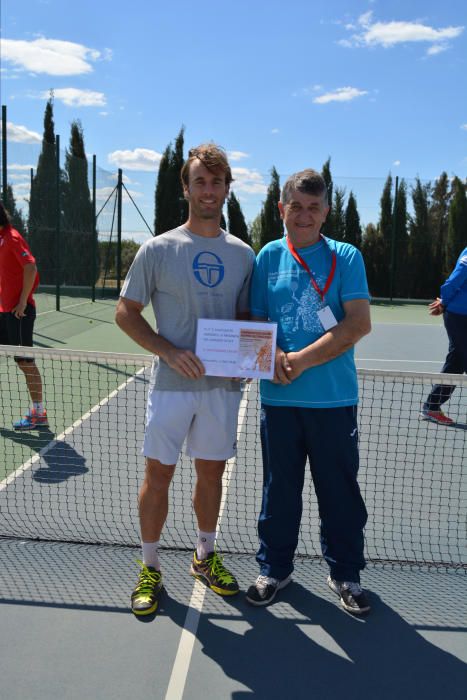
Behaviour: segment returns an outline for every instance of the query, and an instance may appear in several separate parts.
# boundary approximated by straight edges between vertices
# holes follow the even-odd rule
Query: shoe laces
[[[140,594],[149,594],[153,593],[154,588],[160,584],[162,577],[160,571],[151,571],[144,563],[137,559],[137,563],[141,566],[141,571],[139,575],[138,583],[135,590]]]
[[[265,590],[269,585],[276,585],[278,580],[271,577],[270,577],[262,575],[259,575],[256,580],[256,584],[255,585],[257,589],[261,592]]]
[[[232,574],[226,568],[223,563],[223,559],[217,552],[213,552],[212,557],[209,557],[210,560],[209,565],[210,573],[217,577],[219,581],[225,584],[234,583],[235,580]]]

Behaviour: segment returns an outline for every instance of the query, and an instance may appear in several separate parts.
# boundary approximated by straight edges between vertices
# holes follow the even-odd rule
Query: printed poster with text
[[[204,364],[207,376],[272,379],[274,374],[274,365],[277,330],[277,324],[273,323],[206,319],[199,319],[197,329],[196,354]]]

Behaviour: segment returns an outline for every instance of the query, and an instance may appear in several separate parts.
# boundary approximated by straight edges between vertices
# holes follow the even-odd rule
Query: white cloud
[[[68,106],[80,107],[97,106],[105,106],[106,102],[105,96],[103,93],[85,89],[70,88],[62,88],[54,89],[53,92],[54,99],[58,99]],[[40,97],[47,100],[51,94],[48,92],[43,92]]]
[[[400,166],[401,162],[400,160],[395,160],[393,163],[393,165],[397,167]]]
[[[11,171],[11,170],[18,171],[30,171],[31,168],[35,168],[35,166],[31,165],[18,164],[14,163],[10,165],[8,165],[8,170]]]
[[[232,170],[234,181],[231,188],[237,192],[242,192],[250,194],[265,194],[267,191],[267,186],[264,182],[263,177],[259,172],[253,169],[234,167]]]
[[[436,55],[445,51],[449,48],[446,44],[435,44],[427,49],[427,55]]]
[[[272,130],[271,128],[271,133],[274,134],[280,133],[278,132],[281,131],[277,128],[273,128]]]
[[[463,124],[462,124],[460,128],[463,130],[466,130],[467,132],[467,123]]]
[[[233,150],[228,152],[228,156],[229,160],[234,161],[239,161],[246,158],[249,158],[250,156],[249,154],[241,151],[237,151]]]
[[[30,180],[29,175],[26,173],[17,174],[8,172],[8,180],[19,182],[29,182]]]
[[[302,88],[296,92],[292,93],[292,96],[296,97],[303,96],[308,96],[314,93],[318,92],[323,89],[323,85],[316,84],[314,85]]]
[[[368,94],[369,92],[348,86],[346,87],[338,88],[332,92],[328,92],[313,99],[313,102],[317,104],[325,104],[331,102],[347,102],[357,98],[358,97]]]
[[[108,160],[111,164],[123,169],[141,171],[155,171],[158,167],[163,154],[149,149],[141,148],[137,148],[133,150],[118,150],[113,152],[108,155]]]
[[[30,130],[23,126],[15,124],[7,121],[7,139],[13,142],[24,143],[41,143],[42,139],[41,135],[38,133]],[[0,124],[2,123],[0,119]]]
[[[400,44],[416,42],[424,42],[432,44],[426,52],[430,55],[435,55],[447,49],[449,40],[459,37],[464,32],[464,26],[450,26],[442,28],[435,28],[420,22],[400,21],[378,22],[373,20],[373,12],[369,11],[361,15],[358,20],[360,28],[359,33],[354,34],[348,39],[340,40],[339,45],[347,47],[364,46],[368,47],[379,46],[390,48]]]
[[[89,73],[93,71],[91,63],[100,59],[109,60],[111,55],[109,51],[105,50],[104,54],[94,49],[89,48],[81,44],[41,37],[32,41],[3,39],[1,43],[2,58],[15,66],[33,73],[43,73],[58,76],[80,75]]]
[[[28,194],[29,194],[30,188],[30,182],[25,181],[18,184],[14,184],[13,186],[14,194],[23,197]]]

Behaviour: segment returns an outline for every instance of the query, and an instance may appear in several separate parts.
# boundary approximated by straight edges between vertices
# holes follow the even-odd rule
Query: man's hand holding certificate
[[[206,319],[199,319],[197,329],[196,354],[203,363],[206,371],[206,375],[228,377],[273,379],[274,374],[274,363],[276,343],[277,323],[271,323]]]

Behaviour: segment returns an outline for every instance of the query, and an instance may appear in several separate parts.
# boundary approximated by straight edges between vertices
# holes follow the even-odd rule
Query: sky
[[[7,105],[8,176],[21,206],[29,194],[29,168],[36,165],[42,137],[45,104],[53,88],[55,128],[64,149],[68,143],[72,120],[81,120],[88,155],[96,154],[99,171],[99,198],[103,202],[118,168],[123,168],[125,185],[149,225],[153,226],[155,181],[162,152],[185,125],[185,149],[212,140],[227,150],[235,179],[233,187],[249,223],[256,217],[265,198],[272,165],[278,170],[282,184],[290,173],[309,167],[319,170],[330,156],[334,183],[355,195],[363,224],[376,221],[382,188],[389,173],[407,180],[409,188],[415,177],[432,182],[443,172],[465,178],[467,167],[467,3],[463,0],[322,0],[236,0],[230,3],[156,0],[79,0],[1,0],[1,103]],[[144,223],[128,200],[124,206],[124,228],[127,235],[141,241],[149,234]]]

